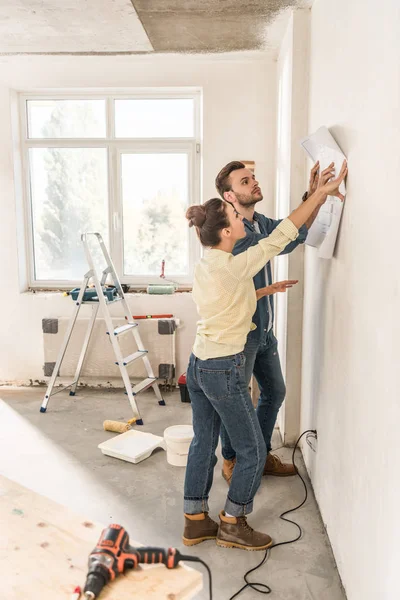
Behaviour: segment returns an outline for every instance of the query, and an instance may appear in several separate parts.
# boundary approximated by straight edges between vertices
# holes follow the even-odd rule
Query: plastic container
[[[86,288],[83,297],[82,301],[86,302],[91,301],[98,301],[97,292],[95,288]],[[115,287],[107,288],[103,287],[103,292],[106,297],[108,301],[112,301],[117,294],[117,290]],[[70,295],[74,301],[76,301],[80,292],[80,288],[75,288],[70,291]]]
[[[191,402],[186,383],[186,372],[179,377],[178,381],[178,385],[180,390],[181,402],[187,403]]]
[[[136,464],[148,458],[157,447],[165,448],[165,442],[163,438],[152,434],[138,431],[133,429],[109,439],[98,445],[103,454]]]
[[[166,447],[168,463],[174,466],[180,466],[185,467],[187,464],[187,459],[190,445],[194,435],[193,427],[190,425],[176,425],[167,428],[164,432],[164,438]]]

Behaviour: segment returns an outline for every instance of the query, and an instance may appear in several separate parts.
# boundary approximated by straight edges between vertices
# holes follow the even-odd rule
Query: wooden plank
[[[80,517],[68,509],[0,475],[0,549],[1,579],[1,597],[8,600],[21,600],[25,598],[32,600],[68,600],[77,584],[83,588],[87,572],[87,560],[99,537],[104,525]],[[202,589],[202,574],[184,564],[168,571],[163,565],[145,566],[121,576],[103,590],[99,600],[164,600],[190,600]],[[141,544],[131,539],[132,546]]]

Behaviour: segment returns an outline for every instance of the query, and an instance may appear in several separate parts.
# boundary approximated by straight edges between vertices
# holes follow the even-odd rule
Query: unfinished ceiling
[[[62,0],[0,0],[0,54],[48,54],[59,53],[84,54],[163,53],[167,52],[198,53],[227,52],[249,50],[274,50],[279,42],[281,26],[284,22],[289,8],[310,6],[313,0],[248,0],[242,3],[235,0]]]
[[[235,0],[131,0],[155,50],[159,52],[173,51],[180,52],[225,52],[243,50],[255,50],[264,49],[266,42],[266,29],[282,11],[299,3],[294,0],[247,0],[243,2]]]

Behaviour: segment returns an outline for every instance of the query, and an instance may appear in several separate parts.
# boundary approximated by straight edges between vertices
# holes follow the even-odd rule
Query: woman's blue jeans
[[[253,500],[260,484],[267,453],[265,444],[258,418],[251,401],[245,376],[245,360],[243,352],[238,354],[214,359],[200,360],[192,354],[187,371],[187,385],[192,405],[194,436],[189,451],[185,480],[184,499],[184,510],[188,515],[208,511],[208,500],[213,478],[213,473],[217,460],[215,453],[217,447],[221,424],[225,427],[236,453],[236,462],[224,510],[233,516],[245,516],[253,510]]]

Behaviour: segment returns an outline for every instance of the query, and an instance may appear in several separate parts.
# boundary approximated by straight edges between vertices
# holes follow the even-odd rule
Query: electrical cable
[[[195,556],[191,556],[185,555],[186,556],[182,556],[182,560],[187,561],[198,562],[202,564],[207,569],[209,578],[209,600],[212,600],[212,576],[211,571],[209,567],[206,562],[199,558]]]
[[[286,515],[299,509],[306,503],[308,496],[308,490],[306,484],[295,463],[295,452],[300,441],[304,435],[317,439],[317,430],[305,430],[299,437],[293,449],[292,458],[292,462],[295,469],[304,486],[305,496],[303,500],[299,505],[280,514],[279,518],[296,526],[299,532],[297,536],[293,539],[273,544],[266,550],[263,558],[260,563],[253,568],[247,571],[243,576],[245,583],[229,600],[236,598],[245,590],[249,588],[259,593],[267,595],[272,592],[271,588],[265,583],[253,582],[249,582],[247,578],[252,573],[261,567],[268,559],[270,551],[274,548],[296,542],[302,537],[302,530],[299,524],[285,517]],[[309,444],[313,451],[316,450]]]
[[[312,439],[316,439],[316,435],[312,433],[307,433],[306,437],[306,441],[308,445],[314,453],[316,451],[313,445],[310,441],[311,437]]]

